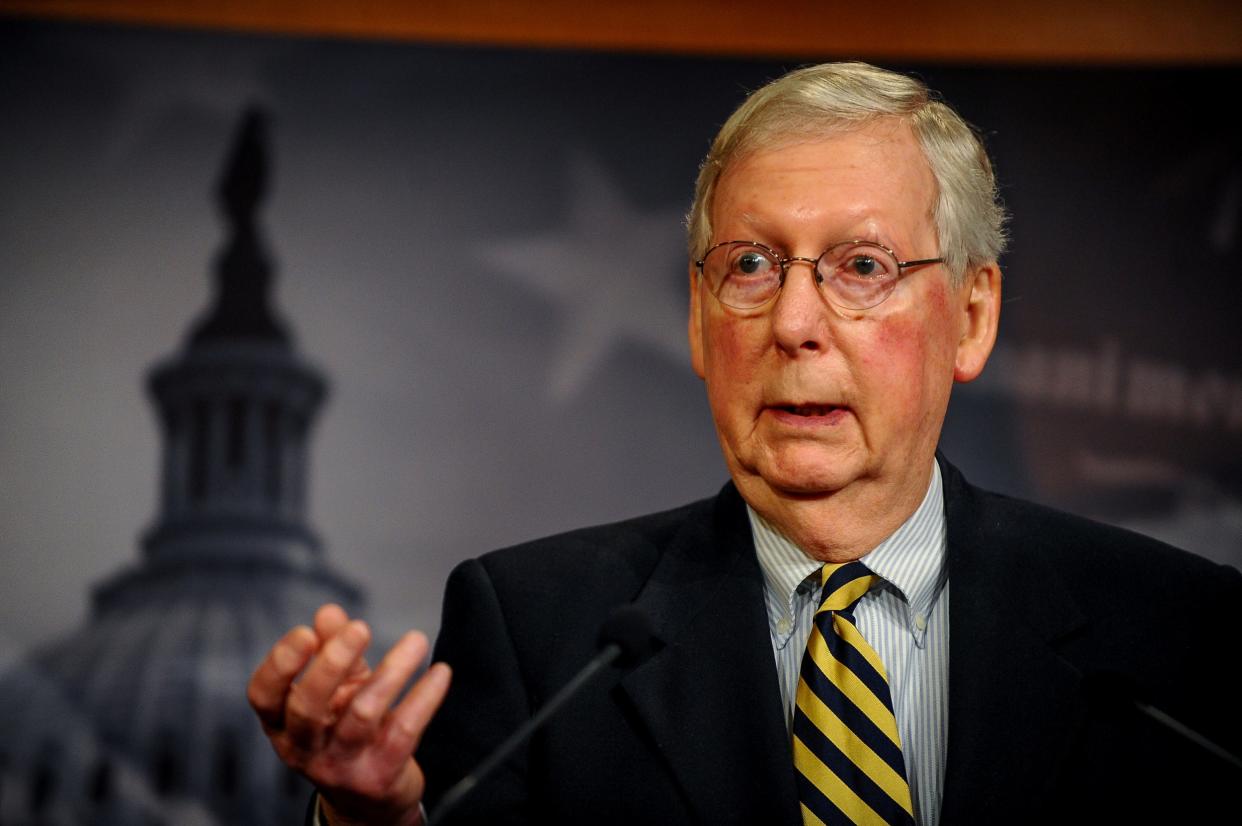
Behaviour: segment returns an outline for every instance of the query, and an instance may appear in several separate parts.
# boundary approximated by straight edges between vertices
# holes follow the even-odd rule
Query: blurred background
[[[1230,3],[1143,3],[887,4],[884,15],[823,2],[626,2],[583,8],[561,0],[455,3],[0,1],[0,823],[296,823],[306,790],[277,766],[243,705],[246,676],[277,635],[329,597],[358,609],[389,639],[414,626],[435,634],[444,577],[459,560],[539,535],[661,509],[713,494],[726,479],[701,386],[688,367],[683,216],[710,137],[748,91],[804,62],[860,58],[923,77],[985,134],[1012,217],[1000,345],[982,380],[957,389],[941,448],[976,483],[1130,527],[1224,563],[1242,567],[1242,375],[1239,128],[1223,112],[1242,79],[1242,12]]]

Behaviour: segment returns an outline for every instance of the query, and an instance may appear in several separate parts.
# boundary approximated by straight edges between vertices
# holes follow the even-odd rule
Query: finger
[[[334,603],[328,603],[321,606],[316,612],[314,618],[314,628],[321,640],[326,641],[340,632],[350,620],[347,613],[341,606]]]
[[[365,684],[365,678],[357,680],[348,675],[346,681],[339,686],[333,694],[329,702],[329,709],[333,715],[339,719],[343,714],[360,688]]]
[[[346,626],[350,619],[346,611],[339,605],[332,603],[327,603],[318,609],[315,616],[315,629],[321,640],[325,641],[336,635]],[[358,659],[346,678],[354,680],[364,680],[370,675],[370,668],[364,659]]]
[[[446,663],[434,663],[414,685],[406,696],[391,714],[385,726],[383,739],[379,747],[380,756],[387,761],[397,761],[409,756],[415,751],[425,729],[445,698],[451,679],[451,670]]]
[[[314,742],[322,732],[335,722],[329,703],[331,698],[357,659],[361,657],[370,639],[370,630],[363,621],[354,620],[347,623],[339,632],[321,646],[319,652],[305,669],[301,678],[291,688],[286,704],[286,727],[294,743],[304,747]]]
[[[269,730],[283,729],[287,698],[294,680],[306,665],[318,647],[318,641],[313,631],[305,626],[297,626],[285,634],[272,648],[256,669],[248,685],[247,698],[263,724]]]
[[[368,742],[373,739],[382,721],[403,687],[427,656],[429,645],[426,636],[419,632],[411,631],[404,635],[385,656],[368,682],[360,687],[349,704],[336,728],[336,736],[344,744],[348,745]]]

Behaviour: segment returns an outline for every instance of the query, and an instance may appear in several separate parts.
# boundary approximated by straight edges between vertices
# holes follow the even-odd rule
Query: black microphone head
[[[656,649],[656,639],[653,627],[647,615],[633,604],[625,604],[614,610],[602,625],[599,636],[599,647],[605,647],[613,643],[620,648],[620,655],[615,663],[618,667],[629,668],[637,665],[653,654]]]

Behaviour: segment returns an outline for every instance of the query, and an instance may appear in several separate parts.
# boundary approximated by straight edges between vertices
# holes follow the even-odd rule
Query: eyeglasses
[[[711,292],[721,303],[736,309],[754,309],[765,305],[776,296],[784,285],[788,267],[791,263],[802,262],[812,265],[817,283],[831,302],[844,309],[863,310],[875,307],[888,298],[905,269],[919,265],[943,263],[942,257],[904,261],[900,261],[894,251],[877,243],[863,240],[849,240],[832,244],[816,259],[798,256],[783,257],[773,249],[754,241],[726,241],[713,246],[695,263]]]

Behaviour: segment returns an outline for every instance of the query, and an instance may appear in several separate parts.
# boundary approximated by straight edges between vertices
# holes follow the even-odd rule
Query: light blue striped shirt
[[[930,484],[920,507],[891,535],[860,560],[883,580],[863,597],[854,611],[857,628],[876,651],[886,667],[917,823],[923,826],[938,825],[943,786],[948,724],[949,591],[946,566],[946,531],[941,473],[934,461]],[[816,575],[823,563],[809,557],[752,509],[748,508],[756,550],[765,581],[765,598],[780,687],[784,699],[787,727],[791,724],[801,662],[820,597]]]

